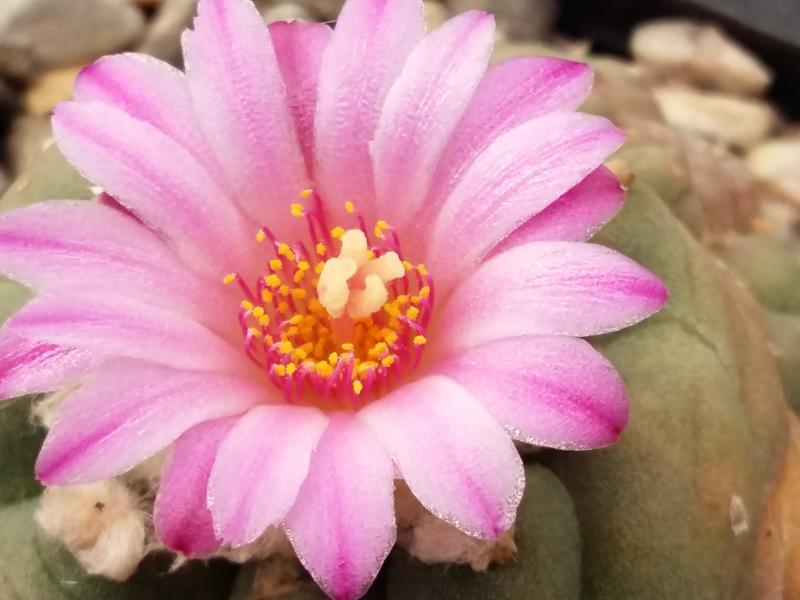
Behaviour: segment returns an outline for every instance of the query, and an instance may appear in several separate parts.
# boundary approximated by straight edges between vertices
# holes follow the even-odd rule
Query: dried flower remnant
[[[107,57],[86,68],[76,82],[75,101],[59,106],[53,119],[56,138],[67,159],[126,210],[98,202],[52,201],[0,216],[0,271],[32,287],[37,295],[0,330],[2,397],[76,385],[62,404],[37,462],[37,476],[47,485],[87,484],[123,473],[169,447],[153,515],[158,534],[169,546],[193,558],[253,542],[270,526],[280,526],[315,579],[332,598],[356,598],[365,592],[395,541],[394,482],[399,476],[428,511],[470,536],[493,539],[512,527],[524,478],[514,440],[565,449],[592,449],[613,443],[627,421],[623,384],[611,365],[579,337],[625,328],[659,310],[667,298],[660,280],[626,257],[585,240],[620,209],[624,191],[601,162],[622,143],[622,134],[603,118],[576,113],[592,83],[586,65],[549,58],[521,58],[487,67],[495,29],[489,14],[466,12],[426,35],[418,0],[348,0],[334,31],[324,24],[293,22],[264,25],[249,0],[200,0],[193,30],[184,33],[186,75],[148,57],[129,54]]]

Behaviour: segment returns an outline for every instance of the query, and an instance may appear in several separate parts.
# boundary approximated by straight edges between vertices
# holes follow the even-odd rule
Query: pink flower
[[[0,269],[36,290],[38,296],[11,318],[1,333],[0,395],[7,397],[81,383],[66,400],[38,458],[37,475],[47,485],[71,485],[116,476],[171,445],[155,508],[156,527],[167,544],[193,557],[254,541],[269,525],[280,525],[316,581],[334,598],[356,598],[366,590],[395,541],[394,478],[403,478],[425,508],[470,535],[491,539],[511,526],[523,487],[523,467],[511,439],[563,449],[587,449],[613,444],[627,421],[627,405],[622,383],[611,365],[580,338],[624,328],[656,312],[667,301],[664,284],[632,260],[584,240],[618,211],[624,192],[601,162],[622,143],[623,134],[602,118],[576,113],[592,83],[584,64],[547,58],[518,58],[487,68],[495,29],[490,15],[468,12],[425,35],[420,0],[348,0],[336,26],[298,22],[264,25],[248,0],[201,0],[194,30],[183,34],[187,75],[148,57],[129,54],[103,58],[80,73],[73,101],[57,108],[53,123],[60,149],[81,172],[107,192],[98,202],[50,201],[0,218]]]

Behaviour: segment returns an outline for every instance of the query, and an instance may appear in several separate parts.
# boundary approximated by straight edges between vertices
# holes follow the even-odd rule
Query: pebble
[[[631,51],[635,59],[668,80],[693,84],[735,94],[760,96],[772,82],[772,73],[758,58],[731,38],[718,27],[681,19],[664,19],[644,23],[636,28],[631,39]]]
[[[439,2],[429,0],[424,2],[425,19],[428,32],[440,26],[451,17],[450,12],[447,7]]]
[[[564,39],[553,39],[546,42],[533,42],[527,43],[510,41],[499,36],[493,51],[492,62],[494,63],[513,58],[524,56],[548,56],[570,60],[585,61],[587,57],[589,49],[588,43]]]
[[[144,31],[145,24],[142,12],[126,0],[1,0],[0,5],[0,72],[19,78],[28,79],[43,71],[61,66],[85,63],[103,55],[131,47]]]
[[[266,7],[261,10],[261,14],[266,23],[271,23],[277,21],[297,20],[296,19],[309,21],[314,20],[312,15],[307,8],[290,2],[282,2],[277,4],[271,5]]]
[[[752,149],[747,158],[747,164],[755,177],[783,196],[800,204],[800,137],[793,138],[778,138],[770,140]]]
[[[195,13],[197,0],[164,0],[136,51],[147,54],[179,66],[182,61],[181,41],[180,40],[182,31],[190,26]]]
[[[49,117],[29,115],[23,115],[14,121],[8,142],[14,174],[20,174],[28,171],[36,162],[42,152],[54,143],[51,123]]]
[[[49,115],[54,107],[61,102],[71,99],[75,79],[83,66],[71,66],[52,70],[45,73],[34,82],[26,91],[24,97],[25,110],[30,114],[40,116]]]
[[[344,0],[295,0],[291,3],[306,11],[311,17],[301,17],[313,20],[335,21],[344,3]],[[277,8],[284,4],[290,4],[279,0],[254,0],[259,12],[263,15],[272,8]],[[284,19],[288,17],[279,17]]]
[[[754,146],[768,136],[776,123],[777,117],[773,109],[765,102],[720,93],[700,91],[681,87],[667,86],[655,89],[655,96],[662,111],[669,124],[677,129],[694,133],[734,148],[748,148]]]
[[[456,14],[469,10],[481,10],[493,13],[497,21],[498,29],[512,39],[531,41],[546,39],[552,31],[558,12],[556,0],[448,0],[448,4],[452,12]]]

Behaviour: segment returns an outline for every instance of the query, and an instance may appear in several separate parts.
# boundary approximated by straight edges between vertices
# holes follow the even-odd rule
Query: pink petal
[[[368,146],[374,135],[383,102],[390,87],[399,74],[412,48],[424,35],[423,7],[421,0],[349,0],[343,7],[322,62],[315,130],[316,140],[316,177],[328,206],[339,207],[348,199],[365,208],[372,204],[374,192],[371,160]]]
[[[70,289],[116,294],[178,309],[198,316],[211,314],[230,303],[221,285],[202,280],[181,264],[171,250],[155,235],[139,222],[120,211],[96,202],[76,201],[50,201],[32,205],[0,216],[0,272],[39,291],[60,293]]]
[[[68,485],[95,481],[125,472],[170,444],[184,432],[198,423],[240,413],[268,398],[266,388],[250,380],[216,374],[181,371],[154,365],[129,361],[108,364],[101,374],[86,383],[66,399],[59,413],[58,420],[49,432],[37,461],[36,472],[38,479],[48,485]]]
[[[320,586],[332,599],[353,600],[362,596],[374,579],[395,541],[394,496],[394,471],[392,462],[373,433],[351,414],[339,413],[332,418],[314,453],[308,475],[283,526],[300,559]]]
[[[1,329],[0,337],[0,399],[8,399],[27,394],[48,392],[75,381],[100,363],[102,358],[86,350],[59,346],[52,344],[27,340],[16,335],[7,329]]]
[[[455,127],[467,106],[487,67],[494,39],[494,19],[484,12],[470,11],[453,18],[427,36],[414,48],[397,80],[390,89],[380,117],[374,140],[370,146],[374,164],[377,214],[395,226],[403,226],[421,206],[431,183],[435,166]]]
[[[358,413],[377,434],[396,462],[400,472],[414,494],[429,511],[468,534],[476,537],[493,538],[510,527],[513,522],[524,484],[524,474],[520,458],[508,435],[492,417],[464,388],[445,377],[433,376],[403,386]]]
[[[283,405],[279,406],[260,406],[252,409],[236,423],[221,446],[209,480],[208,503],[212,513],[216,532],[225,543],[238,546],[251,542],[261,535],[268,526],[278,524],[289,511],[308,472],[311,455],[327,423],[327,418],[316,408]]]
[[[102,187],[143,221],[166,236],[176,248],[184,260],[216,278],[230,271],[239,269],[247,257],[246,246],[241,241],[252,237],[224,194],[206,171],[188,151],[151,124],[136,119],[116,108],[100,102],[74,103],[59,104],[53,120],[54,133],[62,151],[77,169],[89,179]]]
[[[157,533],[167,546],[192,558],[208,556],[221,546],[213,530],[212,517],[206,501],[209,476],[220,445],[239,417],[228,417],[200,423],[188,430],[176,440],[161,478],[154,508],[154,522]]]
[[[657,312],[666,302],[668,293],[663,283],[654,275],[630,259],[610,249],[594,244],[567,242],[531,242],[511,249],[486,261],[456,288],[440,315],[439,331],[430,335],[437,338],[441,335],[451,348],[471,347],[493,340],[524,335],[556,335],[585,336],[601,334],[627,327]]]
[[[178,313],[117,296],[72,293],[38,296],[8,320],[7,327],[20,336],[37,341],[90,350],[102,355],[115,355],[146,360],[178,368],[236,372],[247,372],[251,369],[243,350],[237,349],[196,321]]]
[[[181,71],[164,62],[143,54],[128,53],[102,57],[82,70],[75,81],[73,95],[75,99],[82,102],[99,101],[115,106],[135,118],[153,125],[188,151],[216,177],[221,173],[209,144],[202,132],[193,104],[186,77]]]
[[[546,57],[521,57],[504,61],[490,68],[473,96],[465,114],[459,122],[436,170],[433,189],[429,195],[429,206],[425,207],[426,213],[433,216],[456,184],[460,176],[483,151],[500,135],[531,119],[553,112],[569,112],[578,108],[589,93],[593,78],[590,68],[586,64]]]
[[[498,245],[490,254],[495,255],[515,246],[534,241],[585,241],[602,228],[621,209],[625,196],[625,190],[613,174],[606,167],[600,167],[560,198],[536,215],[532,217]]]
[[[444,204],[433,226],[432,242],[426,262],[437,277],[441,289],[443,278],[455,276],[463,269],[476,263],[495,245],[532,216],[547,207],[598,167],[606,157],[622,143],[623,134],[603,118],[575,113],[558,113],[534,119],[500,136],[475,160]]]
[[[184,50],[187,74],[196,110],[208,139],[212,141],[217,157],[235,190],[238,200],[247,212],[260,224],[268,225],[278,233],[297,225],[289,212],[289,206],[309,184],[282,78],[267,26],[250,0],[200,0],[193,31],[184,35]]]
[[[623,383],[611,364],[582,339],[567,337],[533,337],[525,336],[494,341],[471,349],[436,366],[436,370],[456,380],[481,402],[515,439],[537,445],[573,450],[596,448],[614,443],[627,422],[628,408]]]
[[[285,85],[289,108],[292,114],[308,172],[313,175],[314,159],[314,120],[316,108],[322,58],[330,40],[332,31],[327,24],[298,21],[279,21],[269,24],[269,30],[274,50]]]

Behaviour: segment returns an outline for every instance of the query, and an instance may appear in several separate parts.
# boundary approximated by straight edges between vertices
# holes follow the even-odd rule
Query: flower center
[[[313,203],[313,209],[294,203],[290,209],[293,216],[306,220],[313,253],[300,240],[292,245],[276,239],[267,227],[256,232],[257,242],[270,242],[271,256],[266,258],[266,270],[251,287],[237,272],[224,277],[225,284],[238,283],[244,295],[237,315],[244,337],[244,351],[251,361],[264,370],[272,383],[281,390],[287,402],[313,405],[326,409],[355,408],[383,394],[419,363],[427,340],[425,334],[433,306],[433,281],[422,264],[413,264],[404,260],[398,235],[386,221],[379,220],[370,233],[363,217],[349,201],[345,205],[346,211],[354,216],[356,227],[346,230],[339,225],[328,229],[318,196],[311,190],[304,190],[300,195]],[[334,256],[332,250],[338,247],[338,254]]]

